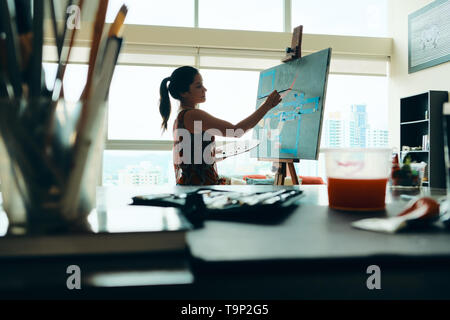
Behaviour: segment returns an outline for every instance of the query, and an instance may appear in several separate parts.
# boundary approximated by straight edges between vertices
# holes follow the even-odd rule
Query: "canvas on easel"
[[[287,56],[280,65],[261,71],[259,81],[256,108],[260,107],[267,97],[273,90],[277,90],[282,98],[282,102],[267,113],[255,127],[253,133],[253,138],[261,141],[258,147],[251,151],[251,156],[260,160],[271,161],[278,165],[281,179],[277,176],[274,184],[283,184],[287,164],[289,170],[294,180],[295,171],[293,163],[303,159],[317,160],[318,158],[324,108],[331,53],[331,47],[301,58],[300,42],[295,49],[288,48],[298,56]],[[295,39],[301,39],[301,28],[296,34],[294,29],[293,44]]]
[[[253,138],[261,141],[260,145],[251,154],[259,158],[282,159],[312,159],[317,160],[318,155],[324,106],[331,53],[331,48],[329,48],[260,72],[256,109],[266,100],[262,97],[274,90],[280,91],[290,89],[280,94],[283,100],[279,105],[269,111],[254,128]]]

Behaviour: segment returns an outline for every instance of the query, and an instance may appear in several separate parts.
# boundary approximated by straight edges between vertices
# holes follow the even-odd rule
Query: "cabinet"
[[[421,94],[400,99],[400,153],[402,161],[407,155],[411,156],[412,161],[422,162],[423,161],[427,163],[423,185],[438,188],[446,188],[444,157],[443,132],[443,103],[448,101],[448,91],[429,91]]]

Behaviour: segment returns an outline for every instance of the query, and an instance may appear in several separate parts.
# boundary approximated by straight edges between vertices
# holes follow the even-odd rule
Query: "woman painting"
[[[207,90],[204,86],[202,77],[197,69],[189,66],[184,66],[175,70],[170,77],[163,79],[160,86],[160,111],[162,118],[162,129],[166,130],[171,111],[171,105],[168,93],[175,99],[179,100],[180,105],[176,119],[173,126],[174,142],[174,166],[177,185],[208,185],[225,184],[225,179],[219,177],[214,155],[214,143],[215,135],[236,137],[240,137],[246,132],[254,127],[264,116],[270,110],[281,102],[281,97],[276,90],[271,93],[263,104],[249,116],[236,124],[217,118],[197,107],[201,103],[205,102]]]

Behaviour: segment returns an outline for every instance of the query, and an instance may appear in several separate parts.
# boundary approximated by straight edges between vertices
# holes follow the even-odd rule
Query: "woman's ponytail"
[[[171,105],[169,96],[169,92],[167,87],[167,83],[171,80],[171,77],[168,77],[162,80],[160,87],[160,103],[159,110],[162,117],[162,123],[161,128],[162,126],[163,131],[167,130],[167,123],[170,116],[171,110]]]
[[[169,119],[171,111],[171,105],[170,101],[169,94],[175,99],[180,100],[181,104],[181,93],[190,91],[190,86],[194,81],[195,77],[198,73],[198,69],[188,66],[184,66],[178,68],[173,72],[171,76],[166,78],[162,80],[160,87],[160,103],[159,107],[160,113],[162,117],[162,126],[163,131],[167,130],[167,123]],[[170,81],[169,86],[166,84]]]

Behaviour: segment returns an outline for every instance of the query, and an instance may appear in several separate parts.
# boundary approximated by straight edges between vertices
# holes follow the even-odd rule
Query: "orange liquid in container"
[[[332,178],[328,177],[328,188],[329,206],[332,208],[341,210],[364,211],[372,211],[383,210],[385,207],[385,199],[386,187],[388,179],[387,178],[379,179],[348,179]]]

